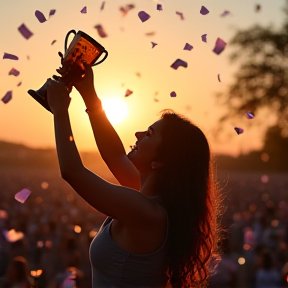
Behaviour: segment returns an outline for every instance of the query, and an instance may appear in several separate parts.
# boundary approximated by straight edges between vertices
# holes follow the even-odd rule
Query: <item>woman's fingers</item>
[[[61,80],[60,79],[60,77],[56,75],[53,75],[52,78],[57,81]]]
[[[59,51],[58,54],[60,56],[61,60],[61,64],[63,64],[64,57],[62,53]]]

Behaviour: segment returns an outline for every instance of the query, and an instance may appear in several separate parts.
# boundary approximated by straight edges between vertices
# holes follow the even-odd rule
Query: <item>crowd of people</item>
[[[40,287],[47,288],[65,287],[64,283],[71,281],[76,281],[78,287],[91,287],[91,269],[88,254],[90,243],[106,217],[91,207],[73,191],[71,187],[61,178],[59,171],[44,169],[19,169],[1,170],[0,177],[0,287],[30,288],[36,280]],[[279,174],[264,175],[260,173],[241,172],[229,172],[219,171],[219,185],[224,196],[222,221],[224,229],[223,238],[221,245],[223,253],[221,261],[209,280],[210,288],[250,288],[287,287],[288,273],[288,194],[288,179],[287,174]],[[14,199],[14,195],[25,187],[32,192],[28,199],[23,204]]]

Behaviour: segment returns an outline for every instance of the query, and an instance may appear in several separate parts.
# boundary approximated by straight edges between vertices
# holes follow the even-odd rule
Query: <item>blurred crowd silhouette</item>
[[[91,287],[91,270],[88,254],[90,243],[104,220],[105,216],[94,209],[78,196],[74,191],[61,177],[59,171],[44,169],[22,169],[2,169],[0,175],[0,288],[31,288],[37,282],[38,287],[45,288],[87,287]],[[229,172],[219,171],[219,185],[224,195],[223,208],[223,224],[226,231],[221,245],[223,252],[222,259],[217,269],[209,280],[209,287],[214,288],[282,288],[287,287],[288,263],[288,174],[274,174],[264,175],[260,173],[240,172]],[[24,188],[31,190],[31,194],[24,204],[20,203],[14,199],[14,195]],[[40,271],[39,279],[34,277],[32,271]]]

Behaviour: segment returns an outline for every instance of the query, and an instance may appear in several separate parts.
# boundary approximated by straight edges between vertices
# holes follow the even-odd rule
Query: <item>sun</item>
[[[102,100],[102,106],[107,116],[107,117],[111,123],[112,124],[118,124],[120,123],[128,116],[129,112],[128,107],[124,101],[122,99],[114,97],[110,97],[112,98],[106,98]]]

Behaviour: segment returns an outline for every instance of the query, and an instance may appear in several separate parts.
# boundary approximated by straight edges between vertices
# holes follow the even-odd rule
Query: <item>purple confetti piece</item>
[[[3,59],[4,59],[18,60],[19,59],[18,56],[12,54],[6,53],[4,51]]]
[[[176,92],[174,91],[173,90],[170,94],[171,97],[176,97]]]
[[[56,9],[51,9],[49,13],[49,18],[55,14],[56,13]]]
[[[254,119],[255,116],[253,112],[246,112],[246,117],[249,119]]]
[[[238,135],[242,134],[244,131],[244,129],[236,127],[234,129]]]
[[[185,50],[191,51],[193,48],[193,46],[188,43],[186,43],[184,48],[182,49]]]
[[[105,6],[105,1],[103,1],[100,8],[101,12],[104,8]]]
[[[44,15],[41,11],[37,10],[35,12],[36,19],[37,18],[40,23],[43,23],[47,21]]]
[[[23,37],[28,40],[33,34],[27,27],[24,23],[18,27],[18,31],[22,34]]]
[[[87,13],[87,6],[86,6],[82,8],[80,12],[83,13]]]
[[[157,10],[159,11],[163,11],[163,9],[162,4],[157,4]]]
[[[184,20],[184,16],[183,13],[176,11],[176,14],[179,15],[181,20]]]
[[[58,40],[53,40],[51,44],[52,45]]]
[[[104,30],[103,26],[100,24],[97,25],[93,27],[96,28],[97,31],[99,36],[103,38],[107,37],[108,36]]]
[[[23,82],[19,82],[17,85],[18,88],[22,83]]]
[[[23,204],[27,199],[31,193],[32,192],[28,189],[25,188],[23,189],[19,192],[15,194],[14,198],[19,202]]]
[[[231,15],[231,12],[227,10],[226,10],[219,16],[221,17],[225,17],[229,15],[230,13]]]
[[[17,69],[13,68],[9,71],[8,75],[11,75],[18,76],[20,73]]]
[[[122,15],[123,17],[126,16],[127,12],[128,14],[128,10],[124,7],[121,6],[119,9],[121,13],[122,11]]]
[[[125,95],[125,97],[131,96],[130,95],[134,92],[132,91],[128,89],[127,88]]]
[[[10,91],[8,91],[1,100],[4,104],[7,104],[12,98],[12,90]]]
[[[200,12],[200,14],[205,15],[206,15],[210,12],[209,11],[206,7],[202,6]]]
[[[255,7],[255,11],[258,12],[261,10],[261,5],[260,4],[256,4]]]
[[[201,37],[203,42],[207,43],[207,34],[203,34]]]
[[[152,50],[156,45],[159,45],[157,43],[153,42],[151,42],[152,46]]]
[[[126,9],[127,11],[131,10],[135,8],[135,5],[133,4],[128,4],[127,6],[126,4]]]
[[[155,34],[154,30],[153,32],[148,32],[144,34],[147,36],[151,36],[155,35]]]
[[[218,81],[221,82],[220,74],[218,74],[217,77],[218,77]]]
[[[226,45],[228,44],[221,39],[222,38],[217,38],[214,49],[213,48],[213,52],[217,54],[218,55],[224,50]]]
[[[188,66],[187,62],[184,61],[180,59],[177,59],[170,67],[176,70],[179,68],[177,67],[183,66],[181,67],[187,68]]]
[[[147,21],[150,17],[151,16],[144,11],[140,11],[138,14],[138,16],[142,22],[143,22]]]

